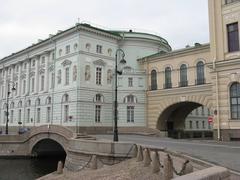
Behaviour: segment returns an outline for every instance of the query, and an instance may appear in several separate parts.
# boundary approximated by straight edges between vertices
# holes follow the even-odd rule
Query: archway
[[[191,102],[187,101],[185,102],[181,102],[175,103],[169,106],[162,111],[158,119],[157,128],[161,131],[165,131],[167,136],[169,137],[176,138],[201,138],[212,137],[212,126],[208,121],[208,117],[212,115],[211,114],[210,109],[209,109],[201,104],[196,102]]]
[[[66,157],[66,153],[64,149],[61,144],[56,141],[49,138],[47,138],[39,141],[34,145],[31,152],[32,156],[36,157],[47,156],[62,156]]]

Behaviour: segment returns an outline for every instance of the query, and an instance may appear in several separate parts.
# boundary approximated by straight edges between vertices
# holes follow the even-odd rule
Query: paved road
[[[151,137],[147,136],[133,135],[119,135],[119,141],[129,141],[141,144],[158,146],[161,147],[165,147],[171,151],[175,151],[183,153],[215,164],[240,172],[240,142],[221,142],[202,140],[179,140],[167,138]],[[104,139],[112,139],[112,135],[97,135],[97,138]]]

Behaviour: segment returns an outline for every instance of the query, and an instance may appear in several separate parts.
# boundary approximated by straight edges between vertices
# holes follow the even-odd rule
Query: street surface
[[[145,145],[150,145],[162,147],[166,147],[168,150],[182,153],[217,165],[223,166],[229,169],[240,172],[240,142],[218,142],[211,140],[181,140],[166,138],[152,137],[148,136],[134,135],[123,135],[119,134],[119,141],[129,141]],[[97,135],[96,137],[99,139],[111,139],[114,137],[111,135]]]

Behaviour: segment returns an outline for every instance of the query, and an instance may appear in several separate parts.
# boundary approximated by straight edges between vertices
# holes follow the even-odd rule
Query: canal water
[[[33,180],[37,178],[50,173],[57,170],[57,164],[59,160],[63,160],[66,158],[62,156],[51,157],[45,156],[47,157],[35,158],[20,158],[12,159],[14,158],[8,159],[4,158],[0,158],[0,180]]]

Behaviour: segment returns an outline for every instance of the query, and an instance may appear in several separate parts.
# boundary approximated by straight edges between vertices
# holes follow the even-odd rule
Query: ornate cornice
[[[64,67],[67,66],[68,66],[72,64],[72,61],[71,61],[67,59],[65,60],[61,63],[63,67],[64,65]]]
[[[94,61],[93,62],[94,65],[105,66],[106,64],[106,62],[105,62],[101,59]]]

